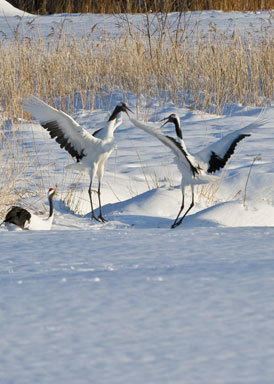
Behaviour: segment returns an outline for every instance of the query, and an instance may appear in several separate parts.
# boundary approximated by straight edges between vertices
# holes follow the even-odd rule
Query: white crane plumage
[[[68,166],[69,168],[88,171],[90,178],[90,183],[88,191],[91,209],[91,218],[103,222],[107,221],[102,217],[101,196],[101,184],[103,177],[105,164],[107,160],[114,148],[114,131],[123,121],[117,116],[122,112],[132,111],[128,108],[124,102],[119,103],[115,108],[108,120],[104,128],[99,129],[92,134],[82,127],[71,117],[65,113],[54,108],[34,96],[30,96],[21,102],[23,109],[34,117],[39,120],[41,126],[47,130],[52,138],[73,157],[75,157],[77,162]],[[98,190],[99,212],[98,217],[95,217],[92,199],[92,184],[96,175],[98,179]]]
[[[233,153],[237,144],[246,137],[250,136],[250,132],[263,125],[265,121],[258,120],[248,125],[225,136],[194,155],[192,155],[188,152],[184,142],[180,125],[180,120],[174,113],[161,120],[166,122],[162,126],[168,123],[174,123],[178,141],[172,137],[165,135],[160,131],[149,125],[132,118],[129,119],[136,127],[140,128],[159,139],[163,144],[170,148],[175,155],[175,162],[182,176],[181,182],[182,200],[181,206],[178,214],[171,227],[174,228],[181,224],[184,218],[194,205],[194,185],[199,184],[204,184],[214,182],[218,177],[212,174],[223,168]],[[190,186],[192,194],[191,204],[180,219],[179,218],[184,209],[184,194],[186,186]]]
[[[48,192],[49,208],[49,217],[45,218],[30,212],[24,208],[17,206],[13,206],[6,215],[5,219],[1,225],[4,224],[8,230],[14,230],[18,229],[27,230],[50,230],[52,226],[53,218],[54,217],[53,204],[52,200],[55,193],[55,189],[50,188]]]

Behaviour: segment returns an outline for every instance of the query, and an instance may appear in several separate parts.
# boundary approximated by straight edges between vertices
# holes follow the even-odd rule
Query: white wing
[[[81,160],[82,157],[86,156],[85,150],[93,144],[99,143],[100,139],[94,137],[87,131],[78,124],[75,120],[65,113],[54,108],[34,96],[28,96],[22,103],[22,108],[27,112],[40,121],[40,123],[45,129],[49,131],[51,137],[56,139],[55,140],[59,143],[61,148],[65,148],[69,152],[72,157],[76,157],[77,161]]]
[[[130,117],[130,121],[137,127],[142,129],[148,133],[154,136],[159,140],[165,145],[171,149],[172,151],[180,161],[182,163],[189,168],[193,175],[194,176],[199,173],[199,164],[195,161],[194,157],[189,154],[183,146],[172,137],[164,135],[161,131],[155,129],[155,128],[141,122]]]
[[[225,136],[211,145],[195,154],[195,158],[199,161],[201,161],[206,164],[205,170],[210,173],[212,173],[224,167],[224,166],[228,160],[234,152],[235,148],[239,142],[245,138],[250,136],[251,132],[260,127],[264,125],[267,120],[265,119],[260,119],[248,125]]]

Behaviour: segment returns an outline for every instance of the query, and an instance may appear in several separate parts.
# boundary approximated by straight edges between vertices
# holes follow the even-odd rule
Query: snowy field
[[[195,153],[228,133],[255,121],[262,111],[267,122],[240,143],[215,185],[196,186],[196,205],[180,227],[169,229],[181,204],[180,175],[173,161],[173,154],[155,138],[133,126],[126,115],[115,133],[117,148],[108,161],[102,187],[103,214],[109,221],[105,224],[91,222],[88,195],[88,176],[82,174],[79,183],[75,184],[79,174],[63,169],[72,161],[36,122],[18,121],[18,137],[29,157],[38,152],[46,189],[57,186],[57,195],[54,200],[55,216],[52,231],[10,231],[0,226],[0,383],[7,384],[84,384],[88,383],[201,384],[272,384],[274,380],[274,176],[274,108],[264,109],[236,106],[227,114],[219,116],[177,107],[170,103],[163,105],[157,100],[144,100],[142,108],[136,112],[139,119],[158,121],[172,113],[180,116],[185,142],[190,152]],[[117,33],[114,16],[90,15],[55,15],[35,18],[46,37],[53,23],[67,19],[69,27],[81,35],[98,22],[98,30],[113,36]],[[212,22],[226,31],[234,25],[257,32],[270,21],[269,12],[253,13],[204,12],[198,15],[202,26]],[[79,109],[72,117],[92,132],[123,97],[121,91],[104,100],[109,110],[97,108],[92,114]],[[8,35],[22,13],[0,0],[0,29]],[[47,212],[46,196],[43,200],[33,197],[22,201],[23,206]],[[41,175],[32,171],[37,165],[30,163],[29,170],[32,177],[28,182],[34,186]],[[127,104],[135,112],[136,101],[134,95],[127,95]],[[162,129],[167,135],[174,136],[174,128],[170,123]],[[11,122],[5,121],[3,126],[8,135]],[[132,16],[138,24],[142,16]],[[24,15],[22,29],[29,16]],[[187,189],[186,200],[190,202],[190,194]]]
[[[273,292],[274,281],[273,276],[273,228],[204,228],[170,230],[162,229],[133,229],[86,231],[53,231],[47,236],[41,233],[2,233],[1,250],[1,358],[0,379],[2,383],[196,383],[256,383],[272,384],[274,375],[273,319],[274,315]]]

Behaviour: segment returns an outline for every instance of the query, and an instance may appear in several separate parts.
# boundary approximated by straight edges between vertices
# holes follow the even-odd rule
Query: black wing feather
[[[83,149],[80,154],[68,140],[64,135],[63,131],[60,128],[57,121],[52,121],[44,124],[41,124],[45,129],[49,131],[50,136],[55,139],[57,143],[59,143],[61,148],[65,148],[65,149],[71,156],[76,158],[78,163],[85,155]]]
[[[228,160],[234,152],[236,146],[240,141],[246,137],[250,136],[250,134],[241,134],[236,138],[234,139],[224,156],[225,157],[221,157],[213,151],[211,152],[211,156],[209,162],[209,167],[207,171],[209,173],[213,173],[222,168],[223,168]]]
[[[178,142],[172,137],[166,135],[166,137],[170,140],[178,147],[185,157],[187,161],[188,162],[191,169],[192,173],[194,177],[199,174],[199,169],[192,164],[188,157],[188,155],[183,148],[179,142]]]
[[[104,129],[102,128],[100,129],[99,129],[95,131],[94,131],[92,135],[95,137],[97,137],[98,133]]]
[[[23,229],[26,229],[25,226],[26,221],[29,221],[31,217],[31,214],[25,209],[17,206],[13,206],[9,212],[7,214],[5,218],[4,223],[9,223],[14,224],[18,226]]]

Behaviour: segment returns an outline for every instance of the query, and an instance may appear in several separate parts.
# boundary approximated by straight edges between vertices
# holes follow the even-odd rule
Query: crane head
[[[120,108],[120,112],[126,112],[128,115],[128,111],[132,113],[134,112],[128,107],[127,106],[125,102],[120,102],[117,106],[119,110]]]
[[[55,193],[55,189],[53,188],[49,188],[48,192],[48,196],[53,196]]]
[[[109,119],[109,121],[114,120],[120,112],[126,112],[129,117],[128,112],[128,111],[132,113],[134,112],[129,108],[127,106],[125,102],[120,102],[115,108]]]
[[[161,126],[161,128],[169,122],[174,124],[175,125],[176,133],[179,139],[183,139],[182,135],[182,131],[180,127],[180,122],[179,118],[176,114],[172,113],[167,117],[162,119],[161,121],[165,121]]]
[[[162,124],[161,128],[162,127],[168,123],[171,122],[169,123],[174,123],[174,125],[177,120],[178,122],[178,118],[176,114],[173,113],[169,115],[169,116],[162,119],[159,121],[166,121]]]

